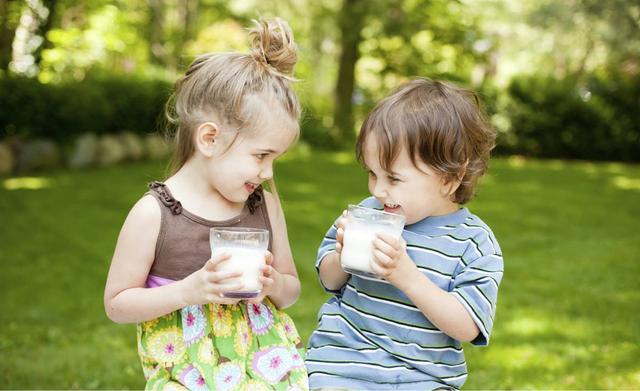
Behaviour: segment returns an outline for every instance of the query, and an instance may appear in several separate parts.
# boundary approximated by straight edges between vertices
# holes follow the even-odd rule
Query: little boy
[[[362,201],[360,205],[406,216],[406,224],[400,240],[380,233],[374,242],[372,269],[381,278],[369,278],[345,273],[339,264],[345,225],[344,215],[331,227],[319,249],[316,265],[323,288],[335,295],[320,309],[318,326],[310,338],[306,361],[311,389],[413,390],[460,388],[467,378],[467,370],[461,342],[470,342],[475,345],[488,345],[495,314],[498,289],[503,273],[503,262],[500,248],[491,230],[481,219],[462,206],[472,199],[477,182],[487,169],[490,152],[494,146],[495,134],[487,122],[474,93],[450,84],[426,79],[416,79],[402,86],[375,107],[363,124],[356,145],[356,155],[368,172],[370,197]]]

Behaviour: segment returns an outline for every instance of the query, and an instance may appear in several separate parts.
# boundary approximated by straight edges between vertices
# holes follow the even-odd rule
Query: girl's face
[[[296,137],[296,131],[290,124],[281,120],[272,122],[274,115],[268,115],[264,120],[261,128],[250,130],[245,133],[240,134],[230,147],[219,155],[214,157],[210,161],[210,182],[213,188],[225,199],[233,203],[244,203],[259,185],[273,177],[273,162],[286,151]]]
[[[450,200],[450,192],[456,189],[449,184],[446,184],[441,175],[437,174],[433,169],[417,158],[418,167],[414,166],[405,148],[402,149],[399,155],[393,163],[389,173],[380,166],[377,142],[374,137],[369,137],[364,146],[364,160],[369,173],[368,187],[371,194],[383,205],[386,212],[397,213],[405,216],[407,225],[415,223],[427,217],[449,214],[457,210],[459,205]]]

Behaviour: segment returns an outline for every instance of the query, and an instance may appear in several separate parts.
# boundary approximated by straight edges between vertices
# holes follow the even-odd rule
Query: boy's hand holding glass
[[[347,220],[347,212],[345,209],[342,214],[338,219],[335,224],[337,229],[336,234],[336,247],[335,251],[339,256],[343,248],[344,232],[346,226]]]
[[[388,281],[399,289],[404,291],[404,285],[412,281],[411,276],[418,271],[415,264],[408,255],[406,251],[406,242],[402,237],[397,238],[387,233],[381,232],[376,234],[376,238],[373,242],[373,261],[371,265],[372,270],[379,276]]]

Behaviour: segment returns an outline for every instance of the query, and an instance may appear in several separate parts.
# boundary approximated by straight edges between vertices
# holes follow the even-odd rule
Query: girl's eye
[[[373,178],[377,177],[376,176],[374,172],[372,171],[368,171],[368,175]]]
[[[392,176],[389,176],[388,179],[390,182],[395,183],[400,182],[400,179]]]
[[[255,155],[258,160],[262,160],[266,157],[267,157],[268,154],[264,153],[259,154]]]

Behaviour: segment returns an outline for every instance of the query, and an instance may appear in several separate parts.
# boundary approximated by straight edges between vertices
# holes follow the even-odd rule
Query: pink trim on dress
[[[162,286],[170,284],[176,281],[174,280],[173,280],[153,275],[148,275],[148,277],[146,281],[146,287],[149,288],[153,288]]]

